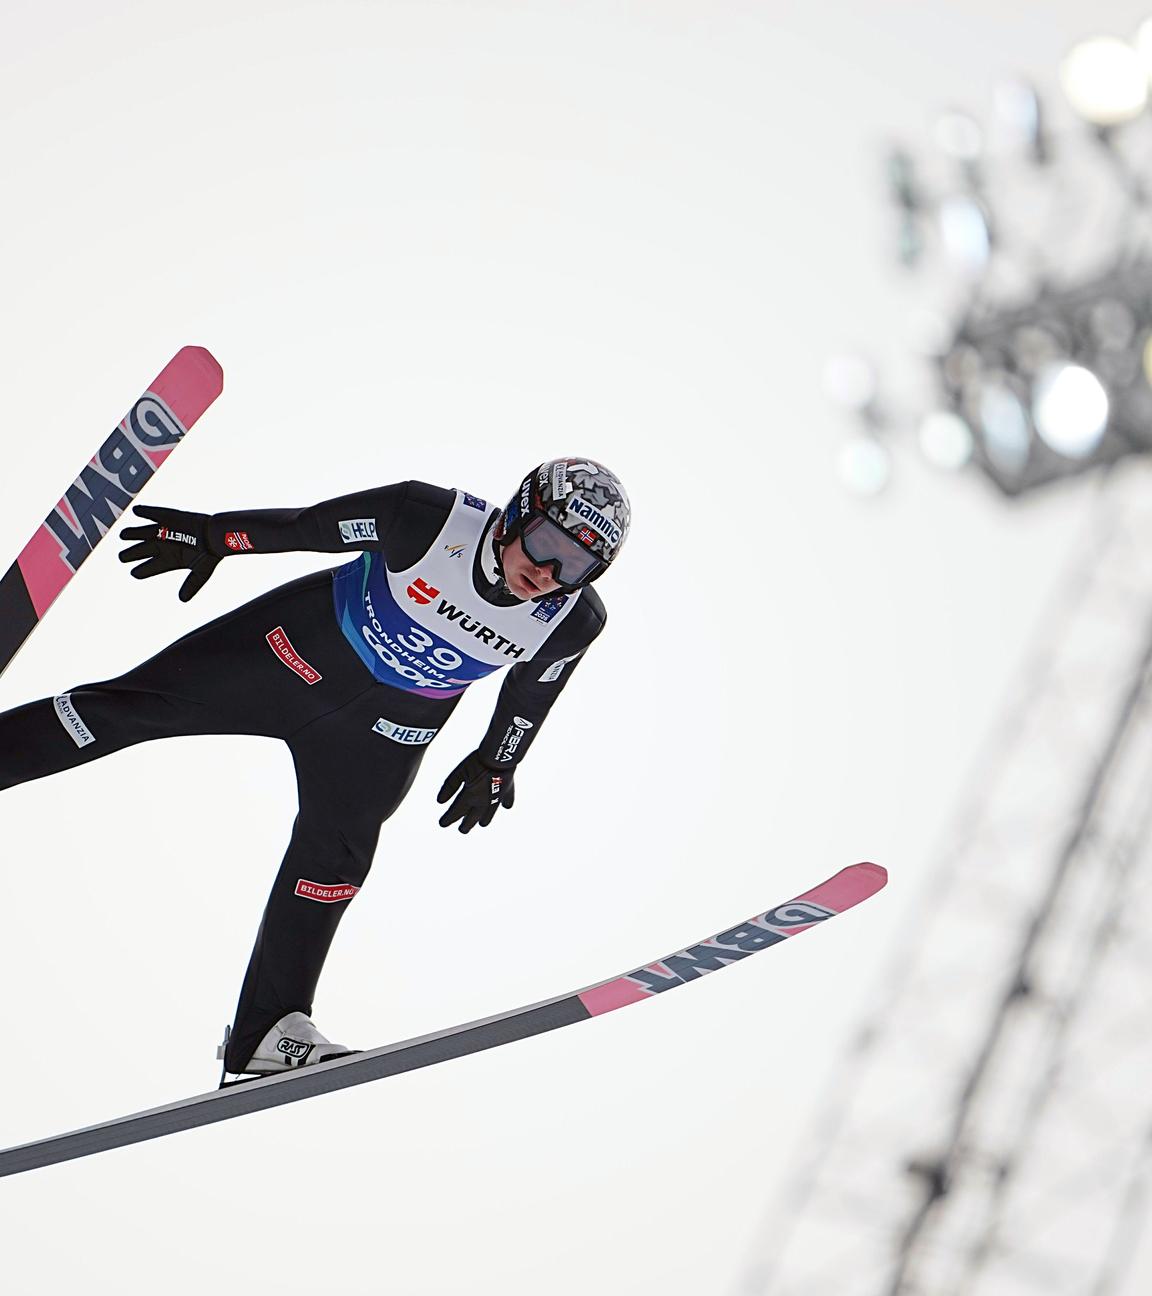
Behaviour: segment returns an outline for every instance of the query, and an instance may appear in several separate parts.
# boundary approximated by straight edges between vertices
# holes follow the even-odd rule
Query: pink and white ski
[[[210,1092],[83,1129],[0,1150],[0,1177],[12,1175],[396,1075],[496,1047],[589,1019],[676,988],[808,930],[867,899],[886,885],[887,873],[881,866],[866,862],[848,866],[818,886],[703,941],[626,974],[573,993],[417,1038],[302,1068],[280,1075],[235,1082]]]
[[[214,357],[203,347],[186,346],[174,356],[96,452],[0,580],[0,675],[5,669],[73,575],[190,428],[222,391],[224,373]]]

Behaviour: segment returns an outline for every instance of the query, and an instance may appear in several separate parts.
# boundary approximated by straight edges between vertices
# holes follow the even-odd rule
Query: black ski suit
[[[283,585],[188,634],[127,674],[0,714],[0,788],[39,778],[153,739],[199,734],[248,734],[280,738],[293,754],[300,804],[290,843],[270,895],[242,987],[225,1064],[228,1071],[241,1072],[261,1038],[277,1020],[294,1009],[310,1015],[317,981],[341,916],[369,873],[380,828],[407,794],[428,744],[447,720],[467,683],[492,670],[496,655],[511,666],[478,754],[493,766],[511,768],[521,760],[579,656],[605,625],[604,605],[593,590],[522,604],[496,578],[492,533],[497,511],[471,495],[410,481],[292,511],[264,510],[209,517],[206,536],[213,553],[362,551],[352,562]],[[445,572],[455,583],[457,598],[440,597]],[[395,573],[422,572],[406,588]],[[509,624],[528,628],[514,639],[506,632]],[[473,663],[464,642],[488,660]],[[397,633],[398,618],[411,623],[406,633]],[[392,623],[379,606],[389,603]],[[502,635],[485,622],[505,625]]]

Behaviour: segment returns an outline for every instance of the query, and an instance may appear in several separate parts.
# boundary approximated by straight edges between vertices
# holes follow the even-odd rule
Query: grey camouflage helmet
[[[615,473],[600,463],[586,458],[573,457],[552,460],[540,465],[525,477],[503,514],[500,542],[506,544],[519,535],[525,523],[537,515],[550,519],[598,560],[598,565],[583,583],[588,583],[603,573],[619,553],[628,534],[631,518],[631,506],[623,485]]]

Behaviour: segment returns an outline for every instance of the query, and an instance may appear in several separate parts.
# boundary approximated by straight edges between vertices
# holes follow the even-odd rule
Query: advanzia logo
[[[703,976],[834,916],[835,911],[809,901],[792,901],[733,929],[719,933],[709,940],[681,951],[659,962],[634,971],[625,978],[649,994],[659,993]]]

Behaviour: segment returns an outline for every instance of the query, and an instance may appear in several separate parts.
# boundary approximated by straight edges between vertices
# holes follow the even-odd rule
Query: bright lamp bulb
[[[1148,96],[1147,75],[1140,56],[1132,46],[1115,37],[1096,37],[1075,45],[1061,64],[1060,79],[1066,96],[1077,113],[1087,121],[1097,126],[1113,126],[1133,119],[1145,108]]]
[[[1066,457],[1080,459],[1088,457],[1097,448],[1106,427],[1109,409],[1108,396],[1099,379],[1088,369],[1078,365],[1065,364],[1046,367],[1038,376],[1033,397],[1033,414],[1038,434],[1050,447]]]

